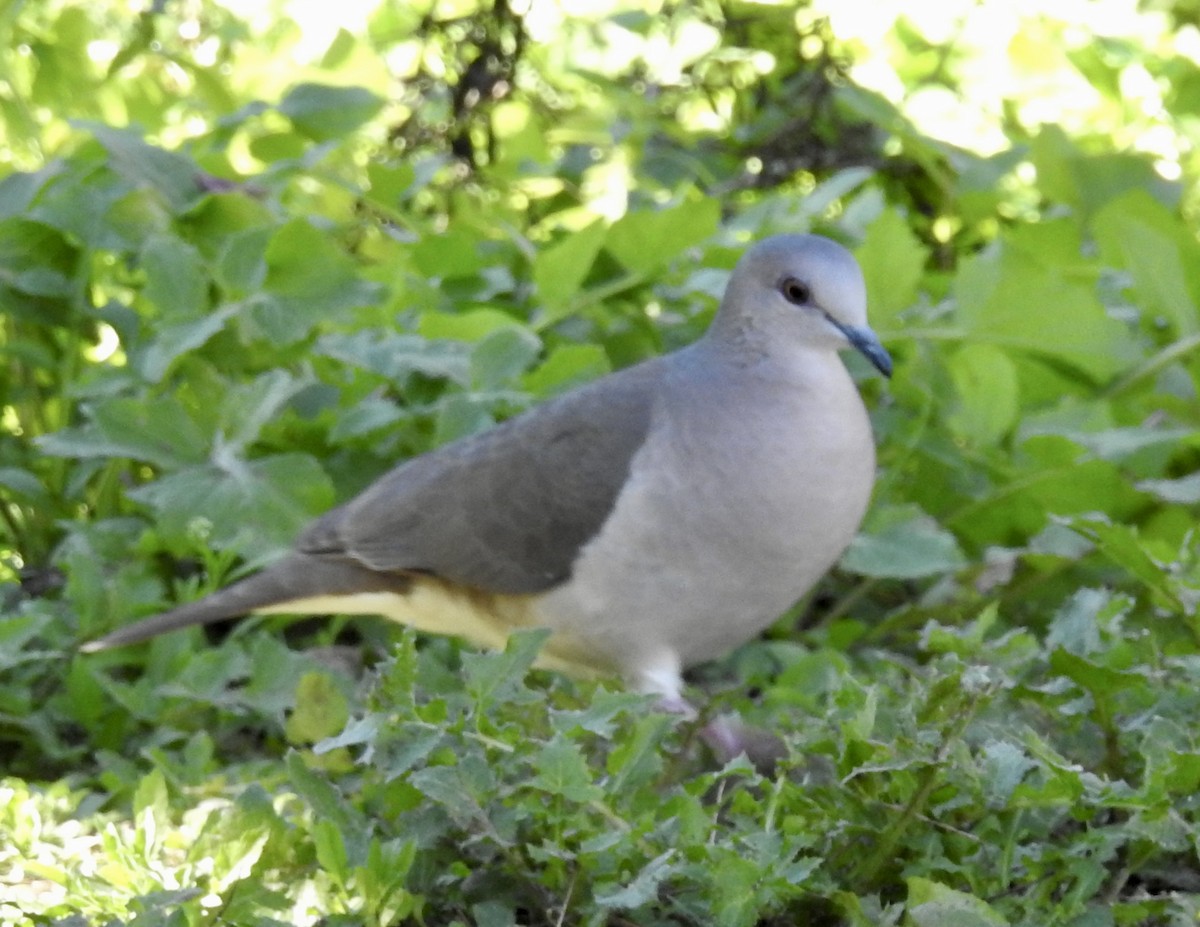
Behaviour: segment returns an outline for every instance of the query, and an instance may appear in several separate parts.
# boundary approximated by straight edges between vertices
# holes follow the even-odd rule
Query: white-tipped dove
[[[875,470],[874,446],[865,407],[837,351],[854,347],[886,376],[892,361],[867,324],[864,279],[852,254],[828,239],[811,235],[779,235],[752,246],[734,268],[718,313],[707,334],[689,347],[620,371],[558,397],[492,429],[407,461],[306,528],[289,555],[264,570],[211,595],[125,627],[84,646],[90,651],[131,643],[177,628],[249,614],[379,614],[425,631],[457,635],[499,647],[513,629],[539,627],[551,630],[542,663],[580,674],[615,673],[677,710],[688,710],[681,693],[683,668],[724,654],[763,630],[826,573],[852,539],[868,506]]]

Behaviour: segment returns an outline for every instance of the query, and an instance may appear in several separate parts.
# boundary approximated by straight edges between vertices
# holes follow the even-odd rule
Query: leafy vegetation
[[[1199,574],[1194,529],[1200,494],[1200,247],[1196,235],[1196,10],[1183,3],[1124,13],[1120,27],[1003,13],[1008,4],[983,3],[947,30],[936,14],[897,19],[884,45],[844,34],[850,23],[786,5],[728,2],[576,14],[506,3],[384,4],[356,28],[315,35],[281,15],[255,20],[210,4],[155,4],[131,19],[115,3],[0,5],[11,40],[0,44],[0,602],[0,924],[88,924],[869,925],[1178,925],[1200,917]],[[768,634],[694,677],[711,707],[780,733],[789,752],[774,778],[705,757],[690,726],[617,689],[530,670],[537,634],[490,655],[379,623],[249,621],[229,631],[177,633],[129,650],[81,657],[81,640],[217,586],[275,554],[301,524],[403,458],[475,430],[581,381],[695,339],[745,241],[775,232],[813,229],[854,246],[868,279],[873,321],[898,361],[886,386],[853,357],[880,439],[880,479],[870,520],[838,572]],[[888,62],[895,88],[885,93],[857,65]],[[984,66],[1000,57],[996,98],[980,103]]]

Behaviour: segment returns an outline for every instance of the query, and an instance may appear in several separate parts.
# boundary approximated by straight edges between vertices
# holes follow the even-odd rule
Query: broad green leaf
[[[83,426],[66,429],[44,436],[37,441],[43,452],[56,456],[83,458],[128,457],[170,469],[201,461],[207,455],[208,439],[199,430],[182,404],[171,395],[155,399],[110,399],[96,405],[90,412],[90,421]]]
[[[539,251],[533,261],[533,276],[544,317],[539,322],[543,325],[551,324],[569,313],[573,296],[579,291],[604,243],[608,230],[601,221],[596,221],[584,228],[570,234],[557,244]]]
[[[219,549],[236,545],[245,556],[262,556],[288,546],[306,522],[334,503],[331,483],[314,459],[305,454],[291,453],[244,461],[230,455],[218,455],[219,465],[194,466],[176,471],[129,493],[132,498],[152,506],[158,515],[160,531],[185,538],[194,522],[198,519],[211,524],[210,543]]]
[[[310,376],[295,376],[283,370],[273,370],[262,374],[252,380],[237,385],[229,390],[221,407],[219,419],[223,444],[223,453],[238,453],[258,439],[264,426],[299,392],[311,384],[312,380]]]
[[[869,313],[872,325],[882,330],[898,327],[900,313],[914,302],[928,255],[925,249],[902,216],[896,210],[887,209],[868,227],[865,239],[855,253],[863,270],[867,288]]]
[[[950,355],[946,362],[958,399],[957,405],[947,417],[947,423],[961,439],[975,446],[994,446],[1016,425],[1019,413],[1019,395],[1016,369],[1004,350],[985,344],[969,344]]]
[[[1078,655],[1086,655],[1101,650],[1101,631],[1097,616],[1112,602],[1112,595],[1109,591],[1089,588],[1077,590],[1071,597],[1056,613],[1050,624],[1045,640],[1046,646],[1052,648],[1059,647]]]
[[[1147,681],[1147,673],[1118,670],[1058,648],[1050,656],[1049,665],[1051,670],[1069,678],[1092,695],[1098,704],[1107,706],[1103,714],[1111,718],[1113,700],[1116,694],[1124,690],[1141,688]]]
[[[964,261],[956,281],[959,318],[969,338],[1057,359],[1072,365],[1096,381],[1103,381],[1121,370],[1131,359],[1129,342],[1122,326],[1107,315],[1092,289],[1073,280],[1053,265],[1045,265],[1017,248],[1002,246]]]
[[[78,250],[70,244],[59,231],[41,223],[15,218],[0,222],[0,295],[9,289],[33,296],[50,297],[65,297],[71,293],[71,281],[75,275],[79,259]],[[6,299],[5,304],[6,312],[11,312],[15,307]],[[54,319],[33,317],[44,324]]]
[[[1029,772],[1037,767],[1037,763],[1027,755],[1021,747],[1007,741],[993,740],[985,744],[982,749],[984,783],[989,803],[992,807],[1001,808],[1005,806],[1015,789]]]
[[[1193,334],[1200,325],[1196,305],[1200,295],[1200,246],[1191,230],[1174,209],[1169,208],[1144,189],[1135,189],[1109,202],[1096,215],[1092,227],[1102,258],[1109,267],[1122,269],[1132,277],[1134,300],[1140,310],[1158,314],[1171,321],[1179,334]]]
[[[541,340],[525,327],[507,326],[498,329],[473,346],[471,357],[471,384],[478,389],[500,389],[510,386],[534,362],[541,350]]]
[[[109,155],[109,166],[133,187],[150,187],[164,197],[178,213],[203,195],[198,183],[199,173],[193,162],[184,155],[147,143],[138,131],[127,128],[117,128],[97,123],[86,122],[81,125],[102,145]]]
[[[223,329],[229,320],[242,310],[241,304],[228,304],[198,318],[160,326],[151,341],[139,350],[131,352],[131,361],[145,379],[151,383],[161,382],[173,362],[182,356],[202,346]]]
[[[607,354],[601,346],[592,344],[562,344],[556,346],[542,363],[522,377],[522,387],[538,399],[543,399],[594,380],[610,372],[612,368]]]
[[[1177,479],[1150,479],[1140,481],[1134,485],[1139,491],[1153,495],[1167,502],[1189,505],[1200,503],[1200,472],[1196,472]]]
[[[689,201],[659,210],[645,210],[628,213],[609,228],[604,244],[605,249],[630,271],[636,273],[647,273],[672,260],[689,248],[705,240],[716,232],[720,214],[719,205],[715,199],[704,198]]]
[[[1145,190],[1167,205],[1176,205],[1180,195],[1179,185],[1163,180],[1155,171],[1150,156],[1138,153],[1120,152],[1092,153],[1083,151],[1059,125],[1044,124],[1032,144],[1033,161],[1037,171],[1039,188],[1045,196],[1077,208],[1086,216],[1095,213],[1107,203],[1132,190]]]
[[[414,373],[433,378],[446,378],[462,386],[470,385],[470,346],[454,340],[430,340],[420,335],[385,333],[362,330],[347,334],[337,333],[321,336],[315,347],[316,352],[352,365],[370,370],[394,382],[402,382]]]
[[[147,278],[142,294],[167,317],[192,320],[207,307],[208,279],[202,259],[194,247],[173,236],[160,234],[152,237],[145,243],[140,253],[141,264]]]
[[[266,250],[273,233],[270,228],[252,228],[230,235],[220,252],[214,268],[215,280],[232,295],[242,298],[262,286],[268,272]]]
[[[279,109],[299,130],[315,141],[327,141],[344,137],[372,118],[383,107],[384,101],[363,87],[340,87],[311,83],[300,83],[289,90],[279,104]]]
[[[854,540],[842,559],[841,566],[849,571],[872,577],[906,579],[936,575],[960,569],[967,563],[954,537],[916,507],[909,505],[883,510],[875,515],[864,531]]]
[[[418,326],[418,332],[422,337],[430,339],[444,339],[473,342],[479,341],[504,328],[523,327],[520,321],[502,310],[486,308],[476,308],[460,313],[444,313],[431,311],[422,313]]]
[[[303,219],[293,219],[275,231],[266,250],[267,275],[264,284],[265,296],[250,303],[249,314],[265,338],[277,344],[289,344],[306,338],[313,328],[347,310],[376,303],[381,295],[380,287],[358,276],[353,261],[328,237]]]
[[[439,280],[445,280],[470,276],[480,272],[484,265],[480,255],[480,240],[478,236],[462,228],[456,228],[441,234],[424,236],[413,246],[412,255],[416,269],[427,277]]]
[[[31,472],[17,467],[5,466],[0,466],[0,486],[9,494],[35,504],[44,505],[49,501],[49,494],[46,487],[40,479]]]

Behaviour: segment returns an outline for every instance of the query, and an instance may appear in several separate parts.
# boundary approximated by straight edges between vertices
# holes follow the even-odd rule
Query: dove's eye
[[[786,278],[780,286],[781,292],[788,301],[796,305],[806,305],[810,303],[812,294],[810,288],[806,283],[794,278]]]

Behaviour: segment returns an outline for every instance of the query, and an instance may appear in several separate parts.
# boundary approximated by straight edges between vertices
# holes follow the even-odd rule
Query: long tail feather
[[[322,558],[298,553],[289,556],[262,571],[201,599],[131,624],[82,645],[80,650],[88,653],[139,642],[161,634],[192,625],[206,624],[247,615],[262,610],[282,611],[289,602],[333,596],[346,596],[371,592],[405,593],[411,585],[411,578],[401,573],[380,573],[348,560]]]

